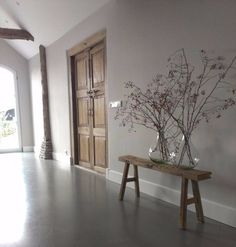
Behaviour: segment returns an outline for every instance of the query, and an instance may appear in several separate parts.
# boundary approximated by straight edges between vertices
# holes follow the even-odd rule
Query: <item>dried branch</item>
[[[184,49],[180,49],[168,58],[168,66],[169,70],[167,75],[158,74],[147,86],[146,91],[142,90],[132,82],[125,83],[125,87],[129,92],[124,104],[116,113],[116,119],[122,119],[122,126],[128,125],[132,131],[136,124],[156,131],[159,135],[160,147],[160,151],[164,152],[163,158],[168,159],[170,150],[178,150],[180,145],[181,135],[184,136],[184,140],[185,144],[180,152],[178,163],[180,165],[186,152],[188,154],[190,163],[194,162],[191,152],[189,141],[192,134],[204,118],[207,122],[214,117],[218,118],[221,117],[221,112],[228,109],[236,104],[236,89],[226,78],[231,69],[235,69],[234,65],[236,60],[236,55],[227,66],[225,62],[225,58],[221,56],[215,57],[208,56],[206,52],[202,50],[200,56],[202,67],[202,72],[196,76],[195,67],[189,63]]]

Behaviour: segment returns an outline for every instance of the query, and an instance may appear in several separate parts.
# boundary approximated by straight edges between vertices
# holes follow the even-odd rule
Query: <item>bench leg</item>
[[[188,179],[182,177],[181,192],[180,209],[180,226],[184,231],[186,228],[187,212],[187,205],[188,189]]]
[[[123,200],[126,186],[128,174],[129,170],[130,164],[129,162],[125,162],[125,164],[123,174],[122,181],[120,189],[119,200],[123,201],[121,200]]]
[[[133,164],[134,171],[134,175],[135,181],[134,179],[135,185],[135,189],[136,195],[139,199],[140,195],[139,182],[138,171],[138,167],[134,165]]]
[[[195,206],[196,210],[197,218],[199,222],[204,223],[204,217],[203,210],[202,206],[200,193],[198,183],[199,182],[191,180],[192,184],[193,195],[195,199]]]

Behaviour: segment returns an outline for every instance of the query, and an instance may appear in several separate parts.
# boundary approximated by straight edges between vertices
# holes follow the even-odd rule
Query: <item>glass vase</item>
[[[175,154],[175,161],[177,165],[177,166],[181,167],[185,169],[192,169],[196,167],[200,161],[199,154],[196,148],[193,144],[191,140],[191,137],[187,137],[183,136],[179,148],[179,152]]]
[[[149,148],[149,152],[148,153],[150,160],[152,160],[154,162],[164,164],[168,164],[169,160],[169,152],[166,140],[165,139],[163,134],[157,133],[156,140],[154,144]]]

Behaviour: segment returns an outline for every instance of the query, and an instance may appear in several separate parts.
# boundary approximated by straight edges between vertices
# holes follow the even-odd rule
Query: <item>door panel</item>
[[[77,110],[77,120],[78,136],[78,140],[79,148],[78,146],[79,154],[79,164],[81,163],[89,165],[90,163],[90,136],[89,119],[89,115],[90,99],[87,94],[87,92],[89,89],[89,78],[88,73],[89,55],[86,51],[82,53],[78,54],[75,59],[76,67],[76,77],[77,81],[76,86]]]
[[[77,101],[77,127],[79,150],[79,164],[94,169],[97,167],[101,169],[106,167],[106,129],[105,92],[104,88],[105,84],[105,67],[104,44],[101,43],[79,54],[75,57],[76,65],[76,80],[77,89],[76,93]]]
[[[90,155],[89,148],[90,150],[89,145],[89,135],[80,135],[80,141],[79,145],[80,149],[79,152],[80,150],[80,159],[81,161],[90,163]]]
[[[101,127],[105,128],[105,101],[104,97],[96,97],[98,98],[94,98],[94,125],[95,129],[97,127]]]
[[[91,50],[90,55],[92,71],[92,88],[102,87],[100,89],[100,90],[104,90],[105,72],[105,66],[104,45],[103,43],[96,46]]]
[[[95,136],[94,138],[94,142],[95,148],[94,146],[95,154],[95,160],[94,165],[97,166],[106,167],[106,142],[105,137]]]
[[[87,73],[88,73],[87,69],[87,65],[88,59],[87,54],[82,54],[77,61],[77,71],[78,85],[78,89],[80,89],[87,88],[88,82]]]
[[[104,95],[105,90],[104,85],[105,87],[105,63],[104,48],[104,44],[102,43],[97,45],[91,50],[90,55],[92,71],[92,79],[91,77],[92,82],[91,86],[94,91],[93,104],[93,126],[92,134],[93,132],[94,152],[94,164],[95,168],[98,167],[106,167],[106,130],[105,99],[105,93]]]
[[[79,127],[81,127],[88,126],[89,124],[88,111],[88,107],[89,103],[87,98],[81,98],[79,99],[78,100],[78,123]]]

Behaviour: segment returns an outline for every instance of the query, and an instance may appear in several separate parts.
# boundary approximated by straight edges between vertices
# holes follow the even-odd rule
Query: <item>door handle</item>
[[[92,89],[87,91],[87,95],[91,98],[93,98],[97,95],[95,94],[101,90],[98,89]]]
[[[91,92],[91,96],[94,98],[96,96],[96,92],[97,93],[101,90],[97,89],[92,89]]]
[[[90,91],[87,91],[87,94],[89,98],[93,98],[94,96],[94,92],[92,90],[88,90]]]

